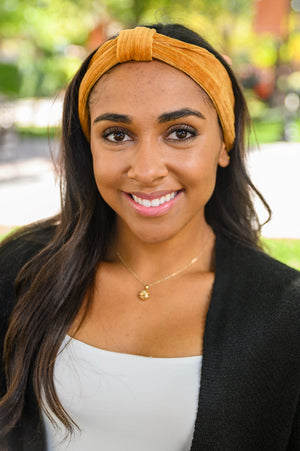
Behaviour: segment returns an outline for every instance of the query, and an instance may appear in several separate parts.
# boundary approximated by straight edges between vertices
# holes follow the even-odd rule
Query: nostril
[[[127,175],[129,178],[134,179],[144,184],[152,183],[156,180],[162,179],[168,175],[168,170],[166,166],[161,162],[158,164],[148,164],[150,163],[139,161],[141,162],[134,162],[128,170]]]

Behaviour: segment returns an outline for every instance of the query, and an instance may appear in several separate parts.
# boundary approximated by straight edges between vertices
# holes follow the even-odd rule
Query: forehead
[[[158,96],[157,100],[166,101],[166,97],[174,100],[179,97],[185,98],[187,102],[192,99],[196,99],[201,102],[214,109],[212,101],[203,89],[193,80],[189,76],[177,69],[165,63],[156,60],[148,62],[128,62],[120,64],[114,67],[102,76],[96,84],[91,92],[89,99],[89,107],[92,108],[94,104],[112,101],[115,99],[120,101],[120,95],[123,99],[129,97],[137,99],[139,97],[145,100],[149,98],[149,94],[152,99]]]

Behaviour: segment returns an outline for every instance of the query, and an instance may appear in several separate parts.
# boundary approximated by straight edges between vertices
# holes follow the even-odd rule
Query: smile
[[[150,194],[136,193],[137,194],[129,193],[124,193],[125,197],[133,208],[135,212],[142,216],[147,217],[152,217],[161,216],[167,214],[179,201],[183,194],[182,188],[181,190],[163,193],[164,192]]]
[[[179,193],[175,191],[164,196],[163,196],[152,199],[147,199],[141,198],[133,194],[131,194],[131,196],[135,202],[147,208],[153,207],[157,207],[166,203],[175,198],[175,196]]]

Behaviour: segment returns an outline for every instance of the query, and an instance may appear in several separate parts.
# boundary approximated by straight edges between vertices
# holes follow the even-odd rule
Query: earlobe
[[[230,157],[225,147],[225,143],[223,141],[221,148],[220,155],[219,153],[218,165],[222,167],[226,167],[229,165],[230,161]]]

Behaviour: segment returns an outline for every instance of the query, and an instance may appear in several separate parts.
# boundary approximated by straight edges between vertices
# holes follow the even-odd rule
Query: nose
[[[130,167],[127,174],[129,178],[133,179],[144,185],[150,185],[158,181],[167,176],[168,172],[168,168],[164,161],[163,150],[158,142],[149,138],[150,139],[144,139],[136,145],[135,151],[132,159],[130,163]]]

